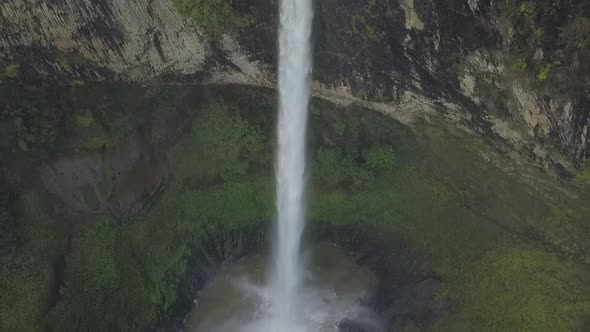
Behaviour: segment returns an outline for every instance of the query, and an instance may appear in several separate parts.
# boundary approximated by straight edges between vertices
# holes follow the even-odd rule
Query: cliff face
[[[221,80],[225,82],[254,83],[259,79],[251,75],[256,64],[249,61],[241,61],[243,56],[235,40],[228,36],[213,40],[201,34],[180,17],[171,1],[134,0],[130,1],[100,0],[36,0],[32,1],[8,0],[0,3],[0,46],[4,65],[19,61],[31,72],[45,76],[74,77],[85,79],[110,79],[139,81],[168,76],[177,79],[186,76],[198,81],[200,76],[206,75],[209,81]],[[219,57],[220,52],[235,62],[229,66]]]
[[[490,139],[502,150],[513,151],[563,173],[572,173],[589,158],[589,90],[587,85],[590,59],[587,39],[590,34],[590,24],[579,27],[580,33],[566,34],[574,23],[584,19],[575,16],[589,14],[580,1],[540,1],[535,3],[509,0],[496,2],[469,1],[402,0],[398,1],[367,1],[344,6],[338,1],[320,1],[316,61],[316,77],[330,90],[371,102],[378,102],[383,110],[405,119],[409,113],[423,112],[439,114],[470,131]],[[573,50],[566,40],[570,37],[578,43]]]
[[[590,87],[587,83],[590,71],[590,25],[587,20],[589,7],[579,0],[562,1],[546,0],[535,2],[513,0],[485,2],[474,0],[463,1],[423,0],[346,1],[324,0],[316,2],[315,93],[341,103],[356,102],[391,115],[409,124],[418,116],[442,116],[462,128],[487,139],[500,149],[570,176],[586,164],[590,156]],[[235,10],[249,12],[254,23],[242,29],[201,33],[177,12],[171,1],[129,0],[74,1],[70,0],[8,0],[0,4],[0,46],[3,55],[0,65],[7,66],[14,62],[21,63],[25,74],[90,79],[109,79],[138,81],[153,80],[208,83],[236,83],[273,86],[276,55],[277,0],[247,0],[235,5]]]

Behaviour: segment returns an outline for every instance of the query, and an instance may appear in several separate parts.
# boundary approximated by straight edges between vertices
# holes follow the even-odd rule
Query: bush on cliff
[[[238,13],[234,8],[234,1],[230,0],[172,0],[175,6],[181,15],[189,19],[199,28],[207,32],[221,33],[229,30],[246,26],[253,20],[248,16]]]

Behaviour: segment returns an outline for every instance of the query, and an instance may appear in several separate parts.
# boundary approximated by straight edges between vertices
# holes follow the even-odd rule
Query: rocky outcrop
[[[200,33],[180,17],[170,0],[161,1],[143,0],[135,1],[101,0],[97,1],[59,0],[7,0],[0,3],[0,48],[5,64],[15,61],[24,61],[28,68],[39,74],[50,76],[70,76],[88,79],[117,79],[139,81],[168,75],[177,78],[189,77],[193,80],[208,80],[221,79],[225,82],[253,83],[261,79],[251,70],[258,65],[252,61],[243,62],[245,56],[230,37],[226,36],[216,41]],[[218,54],[225,54],[222,60]]]
[[[590,158],[588,127],[590,120],[588,109],[590,94],[579,91],[590,74],[589,67],[580,65],[579,59],[590,59],[587,50],[569,51],[558,39],[562,28],[568,21],[565,17],[579,15],[580,1],[560,5],[549,14],[551,6],[546,0],[534,6],[535,14],[522,13],[529,7],[512,9],[515,14],[495,3],[476,1],[451,2],[434,0],[368,1],[344,4],[328,0],[319,3],[316,51],[316,78],[323,94],[341,96],[392,115],[405,123],[419,113],[437,114],[463,128],[487,139],[500,149],[553,169],[566,176],[572,174]],[[543,30],[548,36],[530,57],[521,55],[522,51],[533,47],[517,45],[537,42],[523,33],[532,27]],[[537,75],[544,64],[553,62],[549,79]],[[516,6],[520,1],[506,1]],[[566,59],[577,59],[570,64]],[[517,15],[511,21],[508,15]],[[523,61],[519,68],[514,64]]]
[[[356,312],[354,317],[342,319],[339,325],[339,332],[373,332],[390,331],[404,330],[404,327],[412,326],[416,329],[424,328],[449,313],[451,308],[448,302],[441,297],[445,285],[440,281],[427,277],[417,268],[420,263],[414,252],[394,239],[383,237],[383,231],[376,235],[375,230],[368,230],[366,226],[339,226],[332,224],[312,224],[313,242],[334,244],[342,247],[358,264],[374,273],[378,280],[377,287],[371,291],[370,299],[361,299],[368,310]],[[216,274],[222,266],[250,254],[267,254],[268,236],[264,222],[257,222],[249,226],[236,228],[214,227],[192,244],[186,272],[179,286],[177,303],[166,315],[157,328],[151,328],[147,330],[166,331],[183,331],[186,316],[194,308],[201,296],[200,292]]]
[[[316,2],[315,42],[315,94],[345,104],[358,103],[391,115],[407,124],[424,114],[440,116],[494,144],[500,149],[524,160],[532,160],[567,177],[572,175],[590,160],[590,94],[584,86],[589,76],[590,51],[582,43],[572,48],[564,43],[572,38],[563,34],[573,22],[584,22],[573,18],[589,15],[581,0],[555,3],[549,0],[533,4],[516,0],[503,2],[425,0],[347,1],[324,0]],[[177,13],[171,1],[133,0],[76,1],[72,0],[6,0],[0,6],[0,46],[3,55],[0,66],[19,61],[28,73],[48,76],[141,81],[150,80],[209,83],[233,83],[273,86],[276,55],[277,2],[273,0],[241,0],[234,10],[246,10],[255,22],[238,32],[206,34],[200,32]],[[584,33],[585,26],[581,23],[569,30]],[[538,76],[543,69],[550,70],[550,77]]]
[[[108,211],[119,217],[126,217],[140,210],[146,202],[161,186],[163,182],[164,172],[161,159],[156,156],[148,137],[139,131],[131,134],[119,144],[107,150],[94,152],[85,152],[61,157],[43,166],[40,170],[41,179],[49,192],[59,198],[62,203],[56,212],[67,220],[83,216],[101,215]]]

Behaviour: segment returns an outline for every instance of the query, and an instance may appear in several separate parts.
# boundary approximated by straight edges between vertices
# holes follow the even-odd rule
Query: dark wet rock
[[[164,173],[162,162],[155,152],[150,136],[137,129],[120,142],[110,148],[99,151],[74,153],[63,155],[48,163],[40,169],[41,178],[47,190],[60,200],[61,206],[59,214],[69,220],[88,215],[97,215],[109,211],[120,217],[129,216],[139,211],[145,204],[159,189],[163,182]]]
[[[332,241],[349,250],[351,254],[355,256],[359,264],[368,268],[377,276],[379,282],[372,295],[365,299],[364,304],[373,309],[384,326],[395,327],[397,322],[401,319],[409,321],[419,327],[425,327],[449,312],[451,308],[449,303],[441,296],[443,283],[435,277],[426,275],[418,270],[419,262],[416,254],[401,240],[396,240],[395,234],[385,234],[368,226],[333,226],[326,224],[309,231],[315,233],[318,239]]]
[[[258,223],[251,226],[234,229],[219,227],[213,228],[207,232],[208,236],[203,236],[192,244],[191,255],[188,261],[185,275],[178,288],[178,296],[176,304],[170,312],[149,331],[183,331],[185,318],[190,311],[192,311],[199,297],[199,293],[209,281],[213,279],[218,271],[224,264],[228,264],[246,255],[261,252],[268,243],[266,231],[267,227],[261,227]]]
[[[443,285],[441,281],[423,275],[417,271],[417,257],[403,243],[394,241],[395,237],[390,234],[374,233],[366,226],[341,226],[313,223],[307,230],[312,236],[312,241],[328,241],[343,247],[362,266],[367,268],[375,274],[379,281],[377,287],[369,297],[360,301],[369,310],[357,314],[357,316],[344,318],[339,324],[339,332],[374,332],[397,331],[398,327],[408,326],[425,327],[449,312],[450,306],[440,296]],[[192,245],[192,253],[188,261],[187,271],[178,289],[178,300],[175,306],[153,330],[162,331],[181,331],[186,316],[193,308],[201,290],[216,274],[224,264],[228,264],[246,255],[263,252],[268,246],[267,227],[252,226],[239,229],[215,228],[209,231],[207,236],[200,239]]]
[[[443,286],[442,282],[433,278],[429,278],[403,290],[395,296],[393,302],[385,311],[385,316],[396,317],[408,317],[415,321],[423,322],[428,319],[434,320],[440,317],[450,309],[449,304],[441,298],[440,294],[442,290]]]
[[[499,149],[511,155],[550,169],[563,178],[569,178],[589,162],[590,155],[590,97],[587,86],[590,54],[585,50],[575,51],[564,48],[561,31],[580,15],[586,15],[583,0],[562,1],[554,13],[509,23],[499,2],[430,0],[344,1],[325,0],[316,2],[314,32],[315,94],[344,103],[360,102],[409,123],[418,115],[438,115],[462,129],[484,138]],[[275,86],[278,17],[275,0],[240,0],[235,9],[245,13],[257,23],[238,32],[209,35],[196,30],[175,11],[172,1],[77,1],[73,0],[51,1],[44,5],[24,0],[6,0],[0,6],[0,69],[19,59],[26,77],[56,77],[66,79],[196,82],[201,83],[237,83],[260,86]],[[513,68],[523,50],[530,50],[525,74]],[[550,78],[541,83],[536,75],[547,64],[552,64]],[[538,31],[543,31],[542,46],[535,39]]]
[[[359,321],[351,319],[344,319],[340,321],[338,326],[339,332],[383,332],[383,330],[364,322]]]
[[[89,154],[81,154],[62,157],[45,165],[40,171],[41,178],[47,190],[52,194],[59,197],[64,206],[62,213],[66,215],[73,215],[92,212],[99,213],[105,210],[107,206],[106,200],[109,198],[102,195],[96,195],[99,181],[98,175],[102,173],[103,161],[101,155],[97,153],[91,153]],[[98,203],[93,206],[89,206],[85,201],[83,192],[85,188],[94,195]]]

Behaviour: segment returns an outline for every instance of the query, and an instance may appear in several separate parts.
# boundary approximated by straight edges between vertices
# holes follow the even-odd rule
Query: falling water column
[[[312,65],[311,54],[311,39],[313,10],[311,0],[281,0],[280,7],[279,58],[279,83],[280,105],[278,127],[278,149],[276,182],[278,218],[273,286],[273,310],[276,314],[277,322],[283,331],[296,330],[299,310],[298,289],[301,285],[302,268],[299,255],[301,238],[304,226],[305,212],[305,140],[310,94],[310,85]]]

